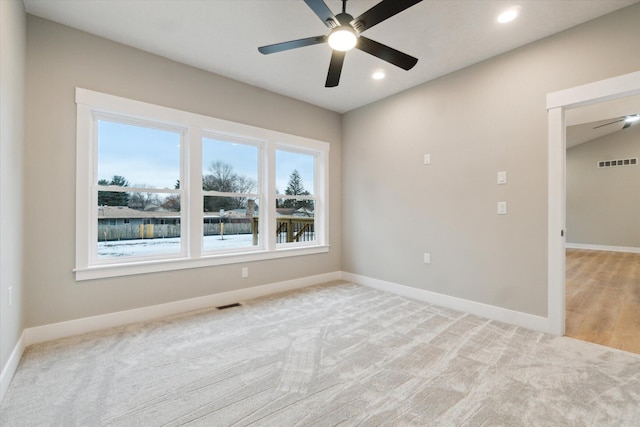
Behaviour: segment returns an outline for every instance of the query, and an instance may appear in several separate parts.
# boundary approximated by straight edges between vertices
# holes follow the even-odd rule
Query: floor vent
[[[242,305],[239,303],[232,303],[234,304],[230,304],[216,307],[216,309],[221,310],[227,309],[229,308],[238,307]]]
[[[630,158],[628,159],[611,160],[599,161],[598,164],[598,168],[615,167],[620,166],[624,166],[637,165],[638,163],[638,158]]]

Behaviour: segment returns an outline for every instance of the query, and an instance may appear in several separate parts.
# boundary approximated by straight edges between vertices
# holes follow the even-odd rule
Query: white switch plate
[[[507,214],[507,202],[503,202],[498,202],[497,205],[497,213],[503,215]]]
[[[502,171],[497,173],[497,184],[506,184],[507,182],[507,173],[506,171]]]
[[[430,264],[431,262],[431,260],[430,253],[424,253],[424,257],[423,257],[425,265],[426,264]]]
[[[243,267],[242,270],[242,278],[247,278],[249,274],[248,271],[248,267]]]
[[[430,154],[424,154],[424,163],[425,165],[429,165],[431,161],[430,158]]]

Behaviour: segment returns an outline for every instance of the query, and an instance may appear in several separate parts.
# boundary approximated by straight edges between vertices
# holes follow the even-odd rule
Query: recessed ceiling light
[[[372,75],[372,78],[376,80],[380,80],[385,78],[385,72],[381,70],[377,70],[379,71],[375,71]]]
[[[519,8],[517,7],[513,7],[503,12],[497,17],[497,21],[500,23],[507,23],[513,21],[518,16],[519,12]]]
[[[625,120],[627,123],[631,123],[640,120],[640,115],[636,114],[637,115],[626,116]]]

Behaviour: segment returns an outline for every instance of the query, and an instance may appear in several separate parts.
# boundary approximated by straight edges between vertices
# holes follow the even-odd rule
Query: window
[[[76,280],[163,271],[318,253],[328,251],[328,143],[144,103],[78,88],[76,92],[77,120]]]
[[[311,243],[316,242],[315,227],[316,202],[314,172],[316,159],[314,154],[301,151],[292,151],[288,149],[277,149],[276,154],[276,189],[277,243],[282,244],[298,243],[302,242]],[[281,192],[280,188],[284,188],[284,193]]]
[[[202,187],[204,196],[203,205],[203,251],[208,252],[229,249],[258,249],[264,246],[260,244],[259,233],[260,217],[259,202],[262,195],[259,176],[261,145],[223,136],[207,136],[202,139]]]
[[[125,258],[135,259],[184,253],[184,248],[181,244],[180,227],[167,224],[167,217],[181,217],[180,203],[171,203],[181,197],[180,183],[181,179],[180,154],[185,128],[169,128],[160,123],[132,119],[111,114],[94,113],[97,150],[97,181],[92,196],[97,196],[97,237],[95,248],[90,248],[90,262],[96,265],[113,262],[116,257],[121,263]]]

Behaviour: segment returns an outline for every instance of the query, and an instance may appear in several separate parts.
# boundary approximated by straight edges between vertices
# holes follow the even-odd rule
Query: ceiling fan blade
[[[328,28],[333,28],[338,26],[338,20],[324,2],[323,0],[304,0],[307,5],[323,22]]]
[[[362,36],[360,36],[357,43],[356,48],[361,50],[399,67],[405,70],[409,70],[418,63],[418,59],[399,51],[375,41]]]
[[[360,33],[397,14],[422,1],[423,0],[383,0],[356,18],[350,24]]]
[[[321,36],[311,37],[303,39],[294,40],[260,47],[258,49],[260,53],[265,54],[270,54],[303,47],[318,44],[323,43],[327,41],[327,37],[323,35]]]
[[[622,128],[622,129],[626,129],[630,127],[631,126],[633,122],[629,121],[627,121]]]
[[[613,121],[605,124],[594,127],[593,129],[595,129],[606,126],[619,122],[626,120],[623,117],[622,119]]]
[[[329,68],[325,85],[325,87],[334,87],[338,86],[342,69],[345,56],[345,52],[341,51],[336,51],[334,50],[331,57]]]

